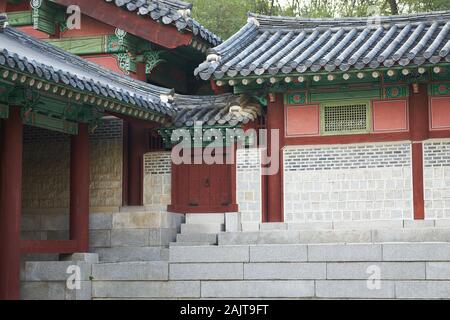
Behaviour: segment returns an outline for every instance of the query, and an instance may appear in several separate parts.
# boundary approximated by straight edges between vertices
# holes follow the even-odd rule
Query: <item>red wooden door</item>
[[[232,175],[234,174],[233,165],[229,164],[216,164],[212,165],[202,164],[182,164],[173,166],[174,173],[172,177],[172,184],[173,188],[172,199],[172,205],[168,206],[170,211],[187,213],[224,212],[237,211],[237,205],[233,203],[235,188],[232,184],[234,180]]]

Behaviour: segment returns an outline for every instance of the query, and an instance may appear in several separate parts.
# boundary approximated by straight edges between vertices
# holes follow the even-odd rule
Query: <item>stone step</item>
[[[181,227],[181,233],[184,234],[197,234],[201,233],[206,234],[216,234],[224,231],[225,229],[225,225],[223,224],[205,223],[201,223],[203,224],[182,224]]]
[[[225,222],[225,214],[223,213],[208,213],[206,214],[186,214],[186,224],[198,224],[209,223],[224,224]]]
[[[131,262],[109,263],[94,264],[92,267],[92,275],[94,281],[103,281],[107,280],[114,281],[159,281],[168,280],[168,262],[160,261],[154,261],[148,262]]]
[[[218,240],[218,238],[217,234],[213,233],[207,234],[209,233],[186,233],[184,234],[178,234],[176,240],[178,242],[186,243],[195,242],[200,242],[208,244],[217,244]]]
[[[213,246],[216,244],[211,244],[207,242],[173,242],[169,244],[169,247],[175,247],[192,246]]]
[[[97,248],[93,249],[94,252],[99,254],[99,260],[102,262],[119,262],[142,261],[168,261],[168,249],[159,247],[116,247],[114,248]]]
[[[294,244],[262,245],[196,246],[175,246],[170,248],[170,263],[234,263],[291,262],[366,262],[370,261],[377,262],[385,261],[390,262],[438,261],[450,261],[450,243],[380,243],[326,244]]]
[[[397,242],[450,242],[450,228],[429,228],[407,229],[404,228],[400,229],[389,229],[331,230],[294,230],[272,231],[236,232],[218,233],[218,245],[244,245],[267,244],[297,244],[330,243],[374,243]]]

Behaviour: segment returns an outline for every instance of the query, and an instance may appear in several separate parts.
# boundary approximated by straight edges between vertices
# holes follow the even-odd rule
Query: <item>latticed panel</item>
[[[368,108],[368,104],[353,104],[351,105],[342,105],[324,106],[323,111],[322,126],[324,134],[363,132],[367,131],[369,126]]]

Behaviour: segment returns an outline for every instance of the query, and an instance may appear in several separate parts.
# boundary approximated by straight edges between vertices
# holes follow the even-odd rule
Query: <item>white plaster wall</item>
[[[354,220],[383,220],[412,219],[412,183],[411,150],[410,143],[398,143],[394,144],[338,145],[306,147],[297,146],[286,148],[284,152],[284,188],[285,222],[347,221]]]

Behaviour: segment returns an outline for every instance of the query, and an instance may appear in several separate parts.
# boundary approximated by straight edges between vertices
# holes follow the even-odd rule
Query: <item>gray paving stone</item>
[[[381,280],[406,280],[425,279],[425,262],[368,262],[370,263],[364,262],[357,263],[351,262],[347,262],[345,263],[327,263],[327,279],[336,280],[367,280],[372,273],[372,272],[369,268],[373,266],[380,268],[381,276]]]
[[[261,223],[260,226],[260,230],[263,231],[271,231],[286,230],[288,229],[288,225],[285,223]]]
[[[381,261],[382,255],[381,245],[377,244],[319,244],[315,245],[308,245],[308,261],[325,261],[323,262],[334,261]]]
[[[309,298],[314,296],[314,281],[290,280],[292,281],[202,281],[201,286],[201,293],[203,298]]]
[[[316,297],[321,298],[339,298],[344,299],[344,298],[367,299],[392,299],[395,295],[394,281],[381,281],[380,285],[380,289],[368,289],[367,281],[355,280],[318,280],[316,283]]]
[[[92,286],[93,298],[115,298],[119,299],[126,298],[171,298],[175,297],[182,298],[200,298],[200,281],[162,281],[94,281]]]
[[[120,281],[123,280],[137,281],[156,280],[168,280],[168,263],[156,261],[154,262],[133,262],[111,263],[94,264],[92,267],[92,275],[95,281],[102,280]]]
[[[247,280],[308,280],[322,279],[326,279],[326,263],[250,263],[248,264],[244,264],[244,279]]]
[[[450,261],[450,243],[400,243],[396,244],[383,244],[383,260],[388,261]]]
[[[188,264],[184,263],[182,264],[170,263],[170,269],[169,274],[170,280],[243,280],[243,263],[198,263]]]
[[[197,247],[193,246],[185,247],[170,247],[170,262],[191,262],[195,263],[200,262],[249,262],[249,246],[203,246]]]
[[[225,214],[223,213],[210,213],[212,214],[205,213],[207,214],[186,214],[186,224],[200,224],[207,223],[220,224],[224,224],[225,222]]]
[[[296,262],[307,261],[307,245],[292,245],[288,244],[286,245],[254,245],[250,246],[250,262]]]

